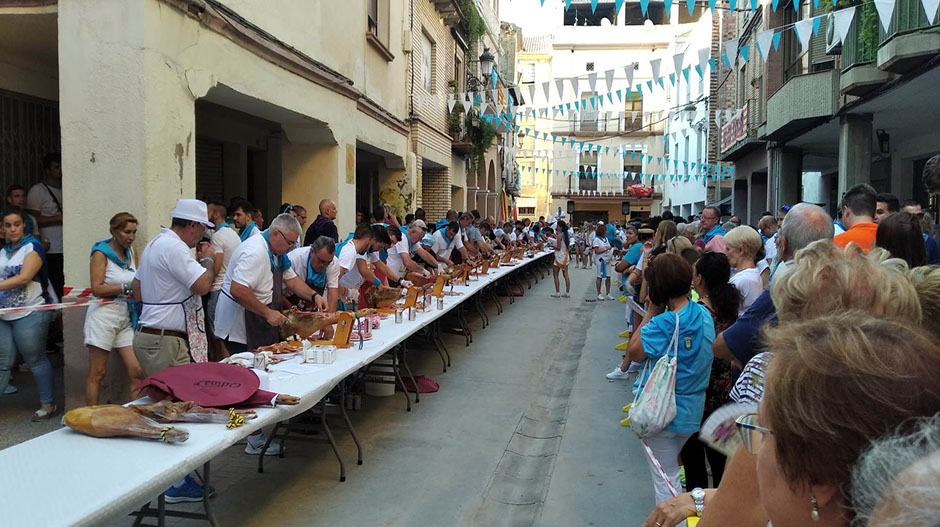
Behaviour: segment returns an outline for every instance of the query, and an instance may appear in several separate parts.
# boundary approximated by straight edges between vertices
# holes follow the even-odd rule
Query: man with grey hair
[[[327,312],[333,312],[337,310],[339,295],[339,279],[341,272],[341,268],[335,254],[336,245],[331,237],[325,235],[317,237],[309,247],[301,247],[290,251],[287,255],[291,263],[291,268],[296,275],[318,294],[327,299]]]
[[[716,358],[729,361],[740,369],[755,355],[761,350],[760,335],[763,325],[776,319],[776,312],[768,289],[762,293],[737,321],[716,337],[713,343],[713,353]],[[776,273],[781,272],[794,257],[797,252],[815,241],[825,239],[831,240],[833,236],[833,225],[829,216],[823,209],[816,205],[807,203],[800,203],[791,208],[782,227],[778,233],[776,246],[779,263],[771,274],[771,281]]]
[[[776,257],[777,251],[776,247],[778,227],[776,219],[771,215],[764,215],[758,222],[758,231],[764,243],[765,255],[766,261],[771,265]]]
[[[253,236],[239,245],[232,256],[223,281],[222,294],[218,301],[216,315],[216,333],[219,338],[225,339],[227,348],[232,354],[255,349],[260,346],[269,345],[280,340],[278,327],[284,323],[285,317],[282,313],[282,285],[302,299],[315,302],[320,309],[326,310],[327,305],[325,299],[310,288],[295,274],[287,254],[301,235],[300,225],[294,217],[287,213],[277,216],[260,236]]]

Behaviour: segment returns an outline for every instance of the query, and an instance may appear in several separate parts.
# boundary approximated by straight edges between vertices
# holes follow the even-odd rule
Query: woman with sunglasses
[[[869,444],[894,430],[913,426],[915,418],[930,417],[940,411],[940,392],[935,381],[940,375],[940,348],[920,330],[904,323],[857,313],[844,312],[792,324],[769,331],[767,345],[775,354],[767,374],[765,395],[758,415],[746,415],[737,421],[748,452],[756,456],[757,478],[762,503],[774,527],[793,527],[811,524],[836,527],[848,527],[854,519],[851,470]]]

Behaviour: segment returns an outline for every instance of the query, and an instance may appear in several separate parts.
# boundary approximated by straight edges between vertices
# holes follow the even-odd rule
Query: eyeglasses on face
[[[283,232],[279,231],[274,231],[277,233],[281,235],[281,236],[288,245],[292,246],[296,244],[297,242],[297,238],[293,239],[295,240],[290,240]]]
[[[758,414],[754,413],[751,413],[740,416],[735,423],[744,445],[748,452],[755,455],[760,449],[767,434],[772,434],[772,430],[758,425]]]

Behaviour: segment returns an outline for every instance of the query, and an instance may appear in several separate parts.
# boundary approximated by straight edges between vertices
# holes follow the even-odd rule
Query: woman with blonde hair
[[[659,224],[656,230],[656,233],[654,237],[654,247],[664,246],[667,241],[672,239],[679,234],[675,223],[671,220],[662,220]]]
[[[930,417],[940,411],[940,393],[935,380],[940,377],[940,348],[920,330],[900,321],[882,319],[860,312],[842,312],[809,320],[793,322],[768,331],[768,348],[775,353],[766,377],[766,393],[761,404],[759,415],[751,414],[738,419],[746,450],[756,456],[757,478],[762,503],[774,527],[804,526],[811,523],[826,527],[847,527],[855,520],[850,472],[869,444],[894,429],[911,429],[917,418]]]
[[[136,273],[136,256],[132,246],[136,238],[138,221],[131,213],[121,212],[112,217],[109,224],[111,237],[96,243],[91,247],[90,282],[93,296],[114,299],[111,303],[90,305],[86,313],[84,328],[84,342],[89,351],[89,369],[85,387],[85,405],[98,405],[100,386],[107,372],[107,365],[110,351],[114,349],[123,360],[133,390],[143,379],[143,373],[133,349],[133,339],[137,316],[136,304],[128,298],[132,295],[131,285]]]
[[[757,267],[758,253],[764,248],[758,232],[748,226],[743,228],[736,228],[724,235],[724,241],[726,248],[726,252],[730,265],[736,270],[730,281],[738,289],[742,296],[742,302],[739,308],[739,316],[744,313],[763,291],[764,285],[761,276],[761,272]]]

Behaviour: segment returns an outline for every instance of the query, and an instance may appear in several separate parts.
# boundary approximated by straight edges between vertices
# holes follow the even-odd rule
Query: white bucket
[[[395,394],[395,377],[392,375],[388,375],[370,374],[365,377],[365,393],[371,396],[382,397],[391,396]],[[377,382],[375,381],[388,381],[391,383]]]

